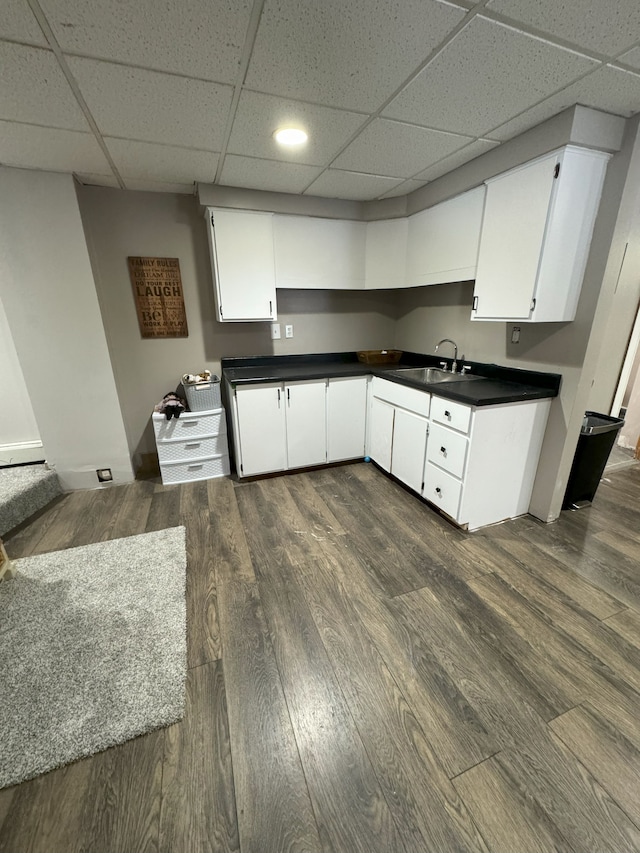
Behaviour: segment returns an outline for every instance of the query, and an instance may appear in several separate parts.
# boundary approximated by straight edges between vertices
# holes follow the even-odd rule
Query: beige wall
[[[204,218],[197,200],[192,196],[124,191],[98,187],[76,187],[130,450],[137,466],[138,454],[152,452],[155,446],[149,419],[153,406],[166,393],[175,388],[184,372],[198,372],[206,367],[219,375],[222,356],[286,354],[384,348],[394,346],[396,292],[278,291],[278,316],[283,338],[272,342],[268,323],[220,323],[215,320],[212,279]],[[127,256],[179,257],[189,332],[186,339],[144,340],[140,336],[127,265]],[[284,340],[284,324],[294,323],[294,339]]]

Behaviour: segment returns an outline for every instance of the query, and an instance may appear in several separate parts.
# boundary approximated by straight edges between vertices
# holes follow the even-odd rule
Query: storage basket
[[[399,362],[403,353],[397,350],[375,350],[373,351],[358,351],[357,355],[360,362],[371,364],[391,364]]]
[[[213,410],[221,408],[221,402],[220,379],[214,375],[209,381],[203,382],[189,383],[183,382],[186,398],[189,408],[192,412]]]

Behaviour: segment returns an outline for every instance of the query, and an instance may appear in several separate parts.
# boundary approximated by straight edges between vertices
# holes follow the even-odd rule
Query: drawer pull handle
[[[440,451],[445,457],[447,452],[445,447],[443,446],[440,447]]]
[[[444,412],[444,416],[450,420],[451,420],[451,415],[450,411],[446,410]]]
[[[190,420],[186,421],[180,421],[181,426],[188,427],[195,426],[199,423],[198,422],[197,420]]]
[[[185,449],[190,448],[197,448],[201,446],[201,442],[193,442],[189,443],[185,443]]]
[[[200,469],[204,466],[203,465],[202,463],[198,464],[192,464],[188,466],[189,471],[190,470]]]
[[[436,487],[436,489],[435,490],[438,495],[441,495],[442,492],[440,487]]]

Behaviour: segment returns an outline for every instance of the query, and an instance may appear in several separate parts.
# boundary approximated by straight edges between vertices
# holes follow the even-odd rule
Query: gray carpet
[[[0,468],[0,536],[2,536],[45,506],[63,492],[56,472],[48,469],[42,464]]]
[[[8,786],[180,719],[184,712],[186,665],[186,622],[185,599],[186,552],[184,526],[13,561],[17,577],[0,583],[0,787]]]

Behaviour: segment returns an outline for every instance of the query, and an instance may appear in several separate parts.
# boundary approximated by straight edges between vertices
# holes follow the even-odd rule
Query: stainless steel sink
[[[439,368],[429,367],[423,368],[403,368],[393,371],[393,373],[403,377],[427,384],[475,380],[483,378],[470,374],[454,374]]]

